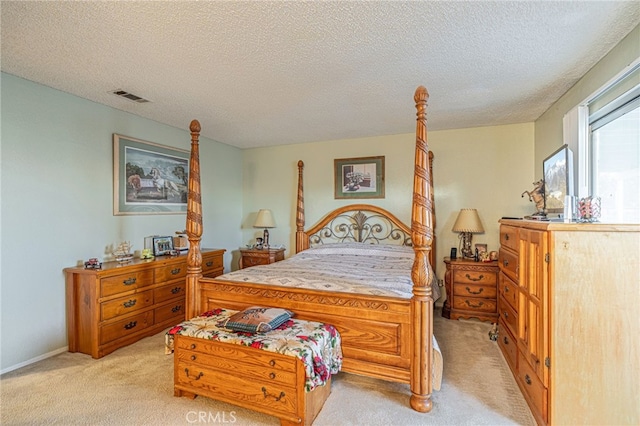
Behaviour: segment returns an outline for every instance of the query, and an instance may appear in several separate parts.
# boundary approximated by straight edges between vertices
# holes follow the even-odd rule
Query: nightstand
[[[258,265],[267,265],[279,261],[284,260],[284,256],[285,248],[279,249],[240,249],[241,255],[239,262],[240,269]]]
[[[477,318],[481,320],[496,323],[498,318],[497,305],[497,278],[499,269],[497,261],[485,262],[477,262],[465,259],[451,259],[447,257],[444,261],[446,265],[445,282],[446,293],[447,297],[442,310],[442,316],[449,319],[468,318]]]

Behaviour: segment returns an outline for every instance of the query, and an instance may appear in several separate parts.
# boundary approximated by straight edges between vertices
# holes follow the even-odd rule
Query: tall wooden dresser
[[[173,257],[160,257],[150,260],[135,259],[126,265],[113,262],[106,263],[98,270],[75,267],[64,269],[66,277],[67,326],[70,352],[80,352],[99,358],[117,349],[154,334],[185,319],[186,263],[186,254]],[[223,255],[225,250],[220,249],[202,250],[202,267],[204,276],[214,277],[223,274]]]
[[[640,406],[637,399],[640,394],[640,318],[637,311],[640,304],[640,225],[618,225],[545,222],[521,220],[501,220],[498,292],[499,332],[498,343],[538,423],[558,425],[573,424],[640,424]]]

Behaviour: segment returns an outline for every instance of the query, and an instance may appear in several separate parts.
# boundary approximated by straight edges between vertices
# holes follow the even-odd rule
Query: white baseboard
[[[54,356],[68,351],[68,346],[64,346],[66,347],[60,348],[55,350],[39,356],[23,362],[6,368],[0,371],[0,375],[10,372],[23,367],[34,363]]]

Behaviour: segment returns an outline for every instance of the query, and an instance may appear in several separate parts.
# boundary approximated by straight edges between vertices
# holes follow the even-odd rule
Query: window
[[[597,196],[601,198],[601,222],[610,223],[640,223],[640,58],[617,77],[565,116],[565,137],[571,147],[573,141],[578,154],[577,189],[578,197]]]

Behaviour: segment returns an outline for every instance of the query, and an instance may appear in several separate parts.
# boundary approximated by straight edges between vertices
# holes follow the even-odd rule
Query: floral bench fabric
[[[342,360],[341,341],[339,333],[332,325],[316,322],[290,319],[275,329],[265,333],[258,333],[234,332],[218,326],[218,323],[223,321],[238,311],[224,309],[215,309],[204,313],[199,316],[183,322],[170,329],[166,335],[166,347],[165,351],[168,355],[173,352],[173,336],[182,335],[233,344],[237,344],[299,358],[304,364],[307,378],[305,389],[308,392],[319,386],[323,385],[342,368]]]

